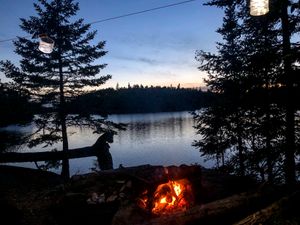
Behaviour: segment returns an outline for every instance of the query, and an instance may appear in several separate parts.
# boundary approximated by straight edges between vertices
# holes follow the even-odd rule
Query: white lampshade
[[[42,52],[45,53],[49,54],[53,51],[54,45],[54,41],[46,35],[40,35],[40,40],[38,49]]]
[[[250,15],[255,16],[259,16],[267,14],[269,11],[269,0],[250,0]]]

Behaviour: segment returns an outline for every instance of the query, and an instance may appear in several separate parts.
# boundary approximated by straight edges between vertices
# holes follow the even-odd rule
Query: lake
[[[205,162],[200,155],[199,151],[192,146],[192,142],[199,137],[193,127],[194,123],[192,116],[189,112],[168,112],[164,113],[131,114],[111,115],[107,119],[117,122],[128,124],[126,131],[119,131],[118,135],[114,135],[114,141],[111,145],[110,151],[113,159],[114,168],[118,168],[121,165],[125,167],[147,164],[169,166],[167,165],[195,164],[199,164],[205,167],[212,167],[212,161]],[[89,146],[95,143],[98,135],[93,133],[91,129],[81,128],[69,128],[68,132],[73,133],[69,138],[69,148],[76,148]],[[95,166],[97,161],[95,157],[86,157],[88,158],[70,159],[70,172],[72,175],[90,172]],[[30,167],[35,168],[34,163],[15,163],[15,165]],[[59,170],[53,169],[52,171],[59,173]],[[61,149],[59,145],[56,148]]]

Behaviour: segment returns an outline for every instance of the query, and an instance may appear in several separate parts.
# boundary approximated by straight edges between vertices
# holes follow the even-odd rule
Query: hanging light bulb
[[[47,34],[43,34],[39,35],[40,40],[38,49],[42,52],[45,53],[49,54],[53,51],[54,45],[54,40],[47,36]]]
[[[261,16],[267,14],[269,11],[269,0],[250,0],[250,15],[255,16]]]

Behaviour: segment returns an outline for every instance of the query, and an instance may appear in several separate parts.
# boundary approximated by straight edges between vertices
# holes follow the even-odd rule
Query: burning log
[[[142,208],[149,211],[149,212],[157,215],[166,214],[170,212],[186,210],[190,206],[194,203],[194,197],[192,188],[192,184],[186,179],[179,180],[170,180],[169,182],[161,184],[157,187],[154,193],[150,193],[146,190],[143,194],[138,200],[138,205]]]

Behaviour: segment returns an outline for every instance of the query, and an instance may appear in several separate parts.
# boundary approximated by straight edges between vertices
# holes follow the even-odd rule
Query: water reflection
[[[193,120],[192,116],[187,112],[173,112],[169,113],[142,114],[128,115],[116,115],[111,118],[116,122],[125,122],[129,124],[127,131],[121,131],[114,142],[111,147],[111,151],[116,166],[120,163],[127,166],[131,166],[148,163],[150,164],[165,165],[179,165],[183,163],[189,164],[198,163],[207,166],[211,165],[207,162],[206,164],[200,157],[200,153],[191,146],[192,142],[196,139]]]
[[[121,115],[113,115],[109,116],[109,120],[128,124],[127,130],[121,131],[114,137],[114,141],[110,146],[110,152],[112,156],[114,168],[119,167],[119,165],[128,166],[133,166],[145,164],[162,165],[199,164],[207,167],[211,167],[211,162],[204,162],[197,150],[191,146],[192,142],[199,137],[196,137],[192,115],[187,112],[169,112],[167,113],[133,114]],[[84,128],[69,128],[69,134],[72,134],[69,139],[69,149],[91,146],[95,143],[99,136],[90,129]],[[97,157],[87,157],[89,158],[71,159],[70,162],[71,175],[73,174],[90,172],[97,162]],[[28,163],[23,163],[22,165],[33,167],[35,166]],[[58,144],[57,149],[61,149]],[[56,170],[54,172],[60,172]]]
[[[194,136],[193,121],[191,115],[187,112],[183,112],[177,113],[165,113],[143,114],[121,115],[110,117],[116,122],[121,122],[129,124],[126,131],[121,131],[118,140],[120,144],[121,144],[127,141],[131,142],[132,144],[151,141],[155,143],[158,138],[162,142],[161,138],[162,139],[185,138],[190,136]]]

